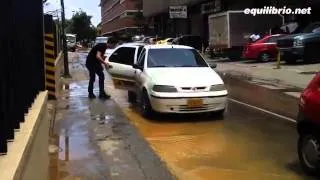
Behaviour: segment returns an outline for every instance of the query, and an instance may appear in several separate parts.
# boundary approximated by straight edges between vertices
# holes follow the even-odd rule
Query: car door
[[[278,53],[277,46],[277,38],[278,40],[280,36],[272,36],[263,43],[265,47],[264,46],[265,51],[266,51],[270,54],[272,58],[276,58],[277,56],[277,51]]]
[[[309,87],[309,88],[306,94],[303,94],[308,97],[306,97],[305,110],[307,115],[310,119],[314,121],[318,121],[319,124],[320,122],[320,110],[319,112],[320,104],[320,74],[317,74],[311,82],[313,87]]]
[[[112,66],[113,67],[108,69],[108,73],[110,74],[114,84],[115,89],[122,89],[131,91],[134,90],[135,84],[134,77],[135,79],[135,70],[132,66],[135,61],[135,57],[137,49],[136,47],[127,47],[121,46],[123,47],[119,47],[109,56],[109,61]]]
[[[141,67],[142,70],[138,69],[135,69],[135,78],[137,90],[141,89],[143,85],[143,77],[142,79],[143,70],[145,67],[146,51],[146,50],[147,49],[143,48],[140,54],[136,64],[140,67]]]

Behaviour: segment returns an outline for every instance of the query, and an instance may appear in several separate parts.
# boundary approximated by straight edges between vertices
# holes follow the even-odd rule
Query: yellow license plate
[[[193,108],[202,107],[203,105],[203,100],[201,99],[191,99],[187,101],[187,103],[188,107]]]

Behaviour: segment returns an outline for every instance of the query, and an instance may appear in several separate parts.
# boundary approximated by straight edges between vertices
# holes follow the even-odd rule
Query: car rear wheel
[[[320,138],[311,133],[308,134],[304,134],[300,135],[298,142],[298,154],[301,166],[306,173],[310,175],[315,175],[320,173]]]
[[[270,61],[270,57],[271,58],[269,53],[265,52],[264,52],[262,53],[261,53],[259,57],[259,61],[264,62],[266,62]]]
[[[145,90],[142,92],[141,99],[141,112],[143,117],[147,118],[151,118],[154,112],[151,105],[147,92]]]

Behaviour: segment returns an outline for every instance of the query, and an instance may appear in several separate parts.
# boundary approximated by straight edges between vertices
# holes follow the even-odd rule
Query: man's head
[[[111,37],[108,39],[107,46],[107,48],[112,49],[116,47],[114,46],[116,46],[118,42],[115,38]]]

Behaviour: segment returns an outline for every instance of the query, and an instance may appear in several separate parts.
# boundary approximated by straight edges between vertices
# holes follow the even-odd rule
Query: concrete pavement
[[[301,64],[289,65],[282,62],[281,65],[281,69],[274,69],[276,66],[276,62],[261,63],[256,61],[243,61],[231,62],[227,59],[213,59],[207,58],[207,63],[217,63],[217,71],[223,73],[227,73],[231,75],[246,78],[261,80],[266,81],[273,84],[279,84],[296,87],[303,89],[307,86],[310,81],[314,76],[316,72],[320,71],[320,64]]]

